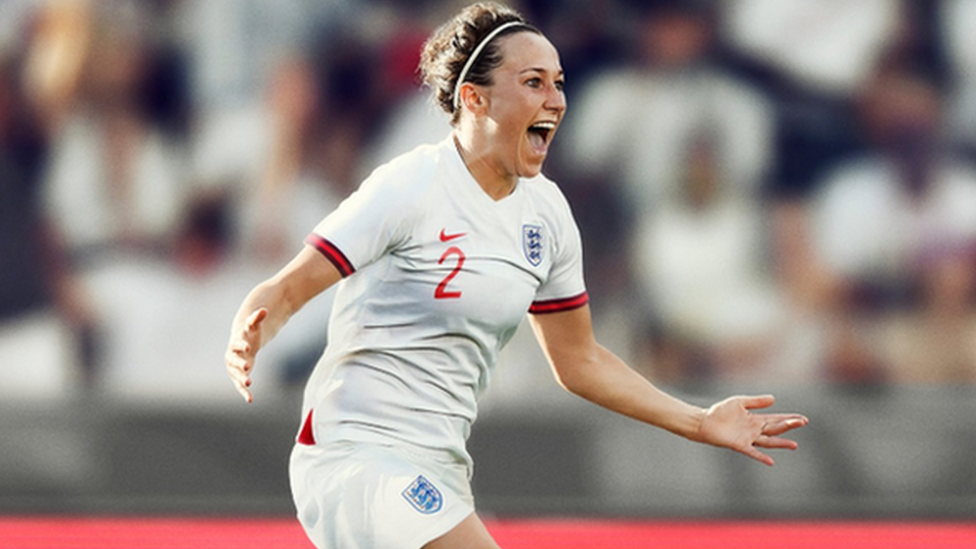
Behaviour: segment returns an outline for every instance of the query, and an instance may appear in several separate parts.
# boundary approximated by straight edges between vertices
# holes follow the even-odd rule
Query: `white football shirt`
[[[330,320],[328,345],[307,385],[303,410],[305,421],[298,442],[324,444],[340,440],[389,444],[405,443],[418,450],[431,450],[451,460],[471,464],[464,445],[477,412],[477,400],[487,386],[500,349],[509,341],[525,312],[540,314],[577,308],[588,302],[583,279],[580,236],[567,202],[555,184],[542,176],[520,180],[512,194],[497,202],[488,196],[468,172],[451,137],[437,145],[424,145],[376,169],[358,189],[316,227],[306,241],[326,256],[342,273]]]

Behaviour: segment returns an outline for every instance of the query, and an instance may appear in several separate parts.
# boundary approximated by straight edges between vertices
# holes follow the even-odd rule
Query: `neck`
[[[487,194],[494,200],[500,200],[511,194],[516,188],[518,181],[518,176],[505,169],[497,154],[493,152],[486,137],[478,132],[458,130],[454,132],[455,144],[463,161],[469,172],[483,190]]]

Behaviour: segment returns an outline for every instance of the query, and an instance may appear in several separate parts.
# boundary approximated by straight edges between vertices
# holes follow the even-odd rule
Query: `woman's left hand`
[[[773,404],[775,399],[772,395],[746,397],[742,396],[731,397],[715,404],[705,411],[696,439],[701,442],[733,449],[770,466],[774,465],[774,460],[758,448],[794,450],[798,447],[796,442],[779,436],[791,430],[807,425],[808,419],[800,414],[754,414],[751,410],[767,408]]]

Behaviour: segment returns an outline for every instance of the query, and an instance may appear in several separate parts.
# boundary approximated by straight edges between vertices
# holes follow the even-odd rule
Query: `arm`
[[[749,410],[773,405],[773,396],[751,397],[732,397],[705,409],[684,402],[661,391],[595,340],[588,305],[574,310],[548,314],[530,315],[532,326],[560,384],[568,391],[610,410],[669,431],[694,441],[731,448],[768,465],[774,464],[772,459],[756,447],[796,449],[796,442],[777,437],[791,429],[806,425],[807,419],[799,414],[753,414]]]
[[[303,307],[307,302],[341,279],[340,271],[316,249],[306,246],[298,255],[275,275],[257,286],[247,295],[233,320],[230,339],[225,354],[225,364],[229,374],[237,389],[249,404],[252,400],[250,373],[253,368],[257,352],[268,343],[293,314]]]

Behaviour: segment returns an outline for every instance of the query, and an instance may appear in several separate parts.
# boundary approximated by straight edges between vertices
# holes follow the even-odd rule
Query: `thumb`
[[[748,410],[767,408],[773,405],[775,401],[775,397],[772,395],[767,394],[767,395],[754,396],[742,397],[742,405]]]
[[[250,330],[254,330],[258,328],[260,324],[268,315],[268,311],[265,307],[261,307],[250,314],[246,321],[246,329]]]

